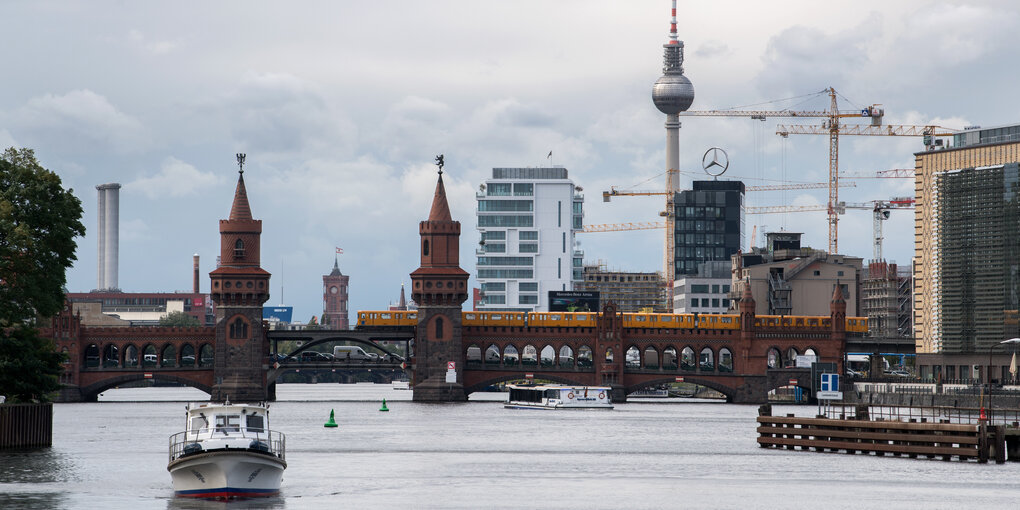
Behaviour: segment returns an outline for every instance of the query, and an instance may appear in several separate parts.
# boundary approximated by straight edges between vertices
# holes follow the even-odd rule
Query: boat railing
[[[273,455],[285,461],[285,436],[282,432],[267,430],[258,431],[244,428],[229,431],[222,439],[250,439],[245,451],[250,451]],[[187,431],[174,434],[169,437],[169,461],[171,462],[179,458],[205,451],[210,431],[219,433],[219,430],[205,428],[197,431]],[[213,437],[220,439],[217,435]]]

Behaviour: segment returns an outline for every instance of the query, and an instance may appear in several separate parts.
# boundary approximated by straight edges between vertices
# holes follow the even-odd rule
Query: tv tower
[[[675,276],[675,223],[674,198],[679,186],[678,178],[679,160],[679,112],[688,110],[693,103],[694,89],[690,80],[683,75],[683,41],[678,40],[676,24],[676,0],[672,0],[671,22],[668,42],[664,46],[664,59],[663,74],[653,85],[652,98],[655,105],[660,111],[666,114],[666,210],[660,214],[666,218],[666,228],[664,262],[665,276],[667,287],[667,307],[672,309],[673,284]]]

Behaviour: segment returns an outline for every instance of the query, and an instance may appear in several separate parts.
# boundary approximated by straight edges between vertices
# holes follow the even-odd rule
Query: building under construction
[[[912,280],[909,270],[900,270],[895,263],[872,261],[867,267],[862,285],[862,315],[867,316],[870,336],[885,339],[908,338],[912,336]]]
[[[600,292],[600,303],[614,302],[621,312],[668,312],[665,306],[666,300],[666,292],[665,281],[661,272],[631,272],[611,271],[607,270],[604,262],[600,261],[598,263],[585,265],[583,269],[583,279],[579,284],[575,284],[575,290]]]
[[[921,376],[948,378],[979,378],[986,381],[1010,378],[1008,367],[1014,345],[1003,345],[1002,341],[1016,336],[1016,312],[1020,298],[1020,201],[1017,196],[1020,186],[1020,125],[999,128],[967,130],[955,136],[952,147],[915,154],[916,179],[914,305],[914,332]]]

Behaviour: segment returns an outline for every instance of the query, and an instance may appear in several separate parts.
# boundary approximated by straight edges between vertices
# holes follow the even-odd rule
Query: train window
[[[464,316],[465,319],[470,320],[474,320],[476,319],[476,315],[472,313],[465,313]]]
[[[671,322],[673,321],[673,317],[671,316],[666,315],[661,317],[661,322]]]
[[[501,314],[491,314],[490,317],[493,320],[501,320],[502,318]]]
[[[414,320],[418,319],[417,318],[417,314],[415,313],[410,313],[409,315],[408,313],[408,318]]]
[[[558,314],[553,314],[549,315],[549,320],[554,320],[556,321],[561,320],[561,316]]]
[[[729,324],[732,322],[732,318],[730,317],[720,317],[719,320],[720,323]]]
[[[388,313],[381,313],[380,316],[381,319],[393,319],[392,314]]]

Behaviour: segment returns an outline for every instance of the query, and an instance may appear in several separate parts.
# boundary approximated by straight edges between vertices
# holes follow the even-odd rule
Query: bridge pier
[[[623,385],[614,383],[609,385],[611,389],[610,388],[611,401],[614,403],[625,403],[627,400],[627,393],[626,389]]]

